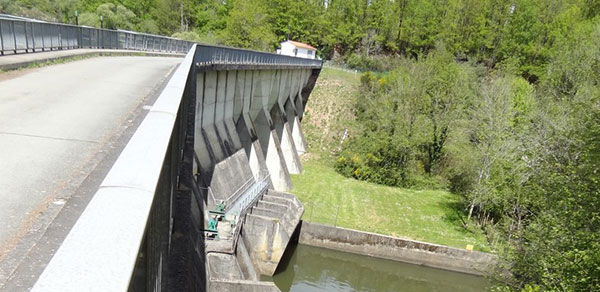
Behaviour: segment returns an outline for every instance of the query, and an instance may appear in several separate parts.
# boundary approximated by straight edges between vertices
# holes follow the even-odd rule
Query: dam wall
[[[299,156],[306,148],[301,126],[303,110],[321,69],[321,61],[226,47],[194,44],[163,90],[105,178],[100,187],[38,279],[31,291],[234,291],[279,291],[273,284],[258,281],[259,275],[273,275],[304,210],[303,206],[292,195],[285,192],[292,188],[290,173],[301,172]]]

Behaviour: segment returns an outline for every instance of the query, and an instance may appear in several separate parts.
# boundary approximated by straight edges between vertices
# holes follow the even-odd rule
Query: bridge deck
[[[171,71],[183,59],[163,57],[99,57],[36,69],[0,74],[0,223],[0,290],[20,291],[17,284],[4,285],[20,262],[31,250],[64,205],[69,206],[69,198],[80,195],[80,187],[109,152],[119,152],[118,138],[124,136],[136,126],[136,118],[145,112],[144,105],[150,104]],[[101,181],[103,174],[95,180]]]

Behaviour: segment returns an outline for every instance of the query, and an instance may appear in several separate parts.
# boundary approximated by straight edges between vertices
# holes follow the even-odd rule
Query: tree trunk
[[[470,221],[471,217],[473,212],[474,206],[475,201],[473,199],[470,206],[469,214],[468,215],[467,222]]]

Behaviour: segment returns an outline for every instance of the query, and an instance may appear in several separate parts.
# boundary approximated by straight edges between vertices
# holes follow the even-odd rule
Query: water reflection
[[[284,292],[351,292],[355,291],[380,292],[415,291],[413,292],[459,291],[470,292],[483,291],[491,284],[484,278],[475,276],[375,258],[308,246],[298,245],[293,250],[283,262],[273,280],[278,287]]]

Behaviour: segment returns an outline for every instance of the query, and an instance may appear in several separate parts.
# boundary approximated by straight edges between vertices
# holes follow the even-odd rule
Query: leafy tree
[[[266,3],[264,0],[249,0],[245,1],[239,0],[234,2],[226,27],[223,32],[223,37],[224,43],[231,46],[261,50],[271,51],[275,47],[276,37],[268,22]]]
[[[396,69],[376,80],[373,75],[363,75],[363,90],[365,98],[360,100],[356,107],[357,120],[365,127],[363,133],[350,139],[343,150],[337,167],[345,175],[380,183],[408,186],[417,184],[423,174],[432,175],[442,170],[438,168],[446,156],[446,146],[459,120],[463,119],[465,110],[473,101],[476,78],[473,70],[468,67],[457,64],[450,54],[442,50],[429,55],[420,61],[407,60]],[[368,141],[378,141],[370,147]],[[395,170],[398,174],[392,175]]]
[[[160,32],[158,25],[155,20],[147,18],[149,19],[147,19],[142,20],[136,27],[138,28],[135,30],[142,32],[153,34],[159,34]]]
[[[193,32],[178,32],[174,34],[170,37],[181,39],[190,41],[195,42],[201,42],[201,38],[200,37],[197,33]]]
[[[106,3],[99,6],[96,10],[97,15],[102,16],[105,28],[116,29],[125,29],[129,30],[133,29],[133,22],[135,19],[136,15],[131,11],[122,5],[117,5],[110,3]]]
[[[93,27],[100,27],[100,18],[97,14],[88,12],[84,12],[79,15],[79,21],[80,25],[83,25]]]
[[[204,34],[208,34],[210,33],[214,34],[219,32],[226,28],[227,22],[232,5],[233,1],[208,0],[210,1],[204,1],[200,5],[196,12],[196,20],[198,29]]]

